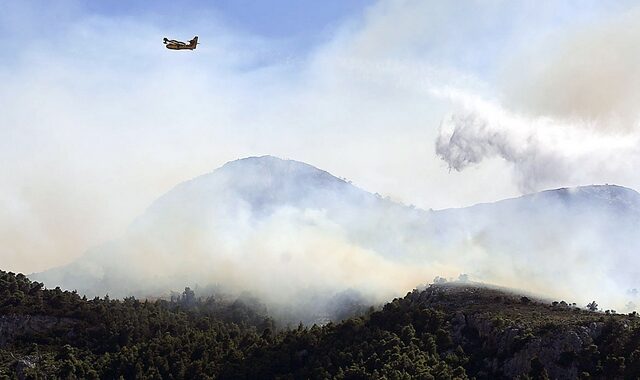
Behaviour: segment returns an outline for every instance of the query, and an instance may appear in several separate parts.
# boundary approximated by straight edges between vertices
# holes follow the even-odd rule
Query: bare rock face
[[[478,337],[484,340],[484,348],[489,349],[496,352],[496,357],[507,358],[497,363],[493,371],[502,373],[509,378],[515,378],[529,373],[531,369],[531,361],[537,358],[547,370],[551,378],[576,378],[578,375],[576,366],[572,364],[570,359],[579,356],[582,351],[593,343],[592,332],[587,327],[577,326],[572,330],[556,331],[551,331],[541,336],[526,336],[526,330],[516,327],[501,328],[497,327],[481,315],[464,317],[464,324],[456,326],[456,330],[472,329],[478,332]],[[463,341],[463,336],[454,336],[454,340]],[[456,322],[461,322],[463,318],[457,318]]]
[[[62,334],[73,334],[73,329],[77,321],[70,318],[61,318],[49,316],[31,315],[2,315],[0,318],[0,349],[12,343],[17,338],[21,336],[30,336],[40,334],[50,334],[53,330]]]

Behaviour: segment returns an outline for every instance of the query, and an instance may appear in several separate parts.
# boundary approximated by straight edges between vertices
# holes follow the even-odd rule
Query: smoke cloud
[[[140,17],[92,12],[71,1],[46,9],[36,2],[20,1],[0,4],[0,29],[11,49],[0,50],[0,242],[1,269],[35,273],[73,262],[75,275],[106,276],[128,292],[127,278],[139,278],[150,287],[178,289],[194,282],[204,284],[214,278],[274,300],[283,300],[302,288],[330,292],[353,287],[380,299],[409,289],[438,275],[451,277],[470,272],[472,278],[572,298],[625,293],[628,282],[615,282],[619,258],[634,262],[621,244],[606,248],[605,240],[588,240],[603,227],[599,226],[549,240],[550,230],[536,230],[522,246],[495,244],[519,233],[489,225],[503,215],[489,213],[472,227],[457,220],[440,226],[423,211],[493,201],[540,189],[607,182],[640,189],[637,112],[638,88],[637,10],[611,2],[537,2],[533,5],[499,2],[380,1],[325,32],[320,40],[298,51],[290,41],[263,37],[230,27],[215,9],[187,11],[179,18],[151,12]],[[368,206],[331,216],[321,207],[282,207],[258,218],[251,208],[210,214],[204,232],[173,218],[156,234],[132,235],[128,226],[150,203],[179,183],[237,158],[265,154],[295,158],[346,177],[359,186],[418,207],[408,214],[391,207],[372,219]],[[196,52],[166,52],[161,37],[190,38],[197,31],[202,43]],[[569,276],[555,267],[559,251],[566,252],[560,265],[577,269]],[[560,219],[565,210],[555,204],[548,220]],[[180,238],[167,239],[170,230]]]

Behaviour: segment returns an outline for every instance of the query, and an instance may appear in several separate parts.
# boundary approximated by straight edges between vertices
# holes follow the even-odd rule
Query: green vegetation
[[[87,300],[72,292],[44,289],[42,284],[28,280],[25,276],[0,271],[0,378],[128,378],[313,379],[373,379],[560,378],[640,378],[640,324],[636,315],[603,314],[581,310],[562,302],[553,305],[491,289],[443,284],[410,293],[385,305],[382,309],[327,325],[278,329],[258,301],[246,298],[227,302],[211,297],[201,300],[188,287],[181,296],[172,300],[140,301],[133,298],[112,301],[108,298]]]

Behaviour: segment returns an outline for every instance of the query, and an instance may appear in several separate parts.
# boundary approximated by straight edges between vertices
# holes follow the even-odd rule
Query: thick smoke
[[[579,123],[564,122],[545,117],[528,117],[511,112],[493,104],[476,99],[472,102],[458,92],[452,92],[453,99],[464,100],[463,110],[452,114],[443,120],[440,127],[440,133],[436,141],[436,153],[453,169],[459,171],[490,158],[499,157],[512,165],[519,185],[523,192],[530,192],[548,188],[602,182],[616,182],[627,177],[634,163],[638,162],[640,151],[636,142],[640,141],[638,133],[610,134],[585,128]]]
[[[496,124],[473,112],[465,112],[451,115],[441,123],[441,132],[436,141],[436,153],[447,162],[450,168],[455,170],[460,171],[471,165],[478,164],[487,158],[498,157],[515,164],[520,188],[526,192],[536,191],[543,187],[566,180],[570,171],[562,160],[561,153],[546,148],[535,136],[510,135],[508,126],[505,130],[500,124]]]

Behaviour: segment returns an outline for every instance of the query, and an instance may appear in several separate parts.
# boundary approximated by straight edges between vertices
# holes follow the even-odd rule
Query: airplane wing
[[[164,42],[164,44],[173,44],[182,45],[186,45],[186,43],[180,41],[174,40],[170,40],[166,39],[162,42]]]

